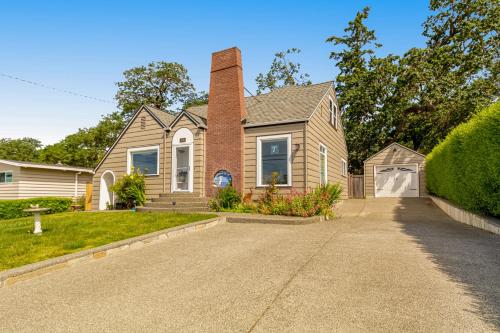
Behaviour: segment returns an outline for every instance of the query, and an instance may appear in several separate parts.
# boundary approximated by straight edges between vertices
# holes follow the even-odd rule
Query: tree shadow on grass
[[[450,218],[429,200],[407,198],[403,198],[393,211],[395,221],[401,225],[402,231],[414,238],[421,248],[440,269],[449,276],[451,280],[463,286],[467,292],[475,301],[474,308],[470,310],[485,321],[500,329],[500,236],[455,221]]]

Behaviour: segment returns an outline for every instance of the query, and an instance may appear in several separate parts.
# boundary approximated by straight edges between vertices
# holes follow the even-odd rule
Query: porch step
[[[151,202],[160,203],[170,203],[174,202],[179,203],[192,203],[203,202],[205,203],[209,201],[205,198],[197,197],[160,197],[158,198],[153,198],[152,197]]]
[[[207,203],[203,201],[182,202],[176,201],[175,200],[175,205],[171,202],[169,201],[165,201],[167,202],[148,202],[144,203],[143,207],[176,207],[183,208],[188,207],[186,208],[193,207],[201,207],[199,208],[207,207]]]
[[[183,192],[176,192],[174,193],[162,193],[158,196],[161,198],[203,198],[199,193]]]
[[[152,198],[151,202],[146,202],[142,207],[138,207],[137,211],[142,212],[152,211],[161,212],[209,212],[208,203],[208,199],[205,198],[196,193],[163,193],[157,198]]]
[[[182,213],[203,212],[209,212],[209,211],[208,207],[200,208],[185,208],[165,207],[137,207],[136,210],[138,212],[173,212]]]

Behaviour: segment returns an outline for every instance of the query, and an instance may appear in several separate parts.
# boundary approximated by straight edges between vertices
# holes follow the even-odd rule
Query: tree
[[[126,121],[129,120],[142,104],[152,105],[164,111],[174,113],[180,105],[194,93],[194,87],[192,83],[185,67],[179,63],[159,61],[150,63],[146,66],[140,66],[127,70],[123,73],[125,80],[117,83],[118,91],[115,97]]]
[[[301,64],[297,62],[293,62],[288,59],[289,55],[298,54],[302,51],[296,48],[292,48],[285,51],[276,53],[269,70],[266,74],[261,73],[256,77],[257,89],[257,94],[261,94],[267,90],[271,91],[279,87],[297,85],[310,85],[309,74],[305,73],[301,73]]]
[[[26,137],[21,139],[12,139],[6,138],[0,139],[0,159],[14,160],[19,161],[37,161],[39,153],[39,149],[43,146],[39,140],[32,138]]]
[[[208,104],[208,93],[204,91],[198,93],[194,93],[185,100],[182,109],[185,110],[189,108],[189,107],[203,105]]]
[[[434,13],[425,21],[423,35],[428,38],[427,48],[413,48],[407,52],[401,62],[401,72],[399,76],[399,98],[406,101],[406,105],[402,106],[400,118],[399,132],[396,136],[397,140],[411,140],[415,149],[427,153],[457,125],[468,120],[473,114],[499,97],[498,75],[499,69],[498,63],[500,48],[498,33],[500,25],[500,7],[495,2],[479,0],[431,0],[430,8]]]
[[[62,140],[55,144],[47,146],[40,152],[40,160],[49,163],[56,163],[60,162],[69,165],[80,166],[94,168],[104,155],[111,147],[118,137],[125,125],[122,115],[118,111],[114,113],[104,116],[98,124],[94,127],[78,129],[78,132],[67,136]]]
[[[500,8],[496,2],[481,0],[430,0],[430,8],[433,12],[425,22],[423,34],[429,39],[425,48],[412,48],[401,57],[394,56],[376,57],[374,51],[380,44],[376,43],[375,33],[364,25],[364,20],[368,17],[369,9],[365,8],[348,24],[343,37],[333,36],[326,41],[342,48],[331,53],[330,58],[334,59],[340,70],[337,80],[337,94],[342,108],[351,172],[360,172],[363,160],[391,142],[398,142],[426,154],[455,127],[470,118],[473,114],[499,97],[498,75],[500,67],[498,62],[500,49],[498,30],[500,26]]]
[[[336,65],[340,71],[336,81],[336,91],[339,104],[343,112],[343,122],[349,154],[349,166],[351,172],[360,172],[362,168],[362,161],[380,149],[388,140],[388,134],[393,130],[392,121],[392,107],[391,102],[395,87],[398,57],[391,55],[384,58],[374,57],[375,49],[381,46],[376,40],[375,32],[363,24],[369,14],[369,7],[365,7],[362,11],[357,13],[355,17],[344,30],[345,34],[341,36],[331,36],[326,41],[333,44],[336,49],[330,53],[330,58],[336,61]]]

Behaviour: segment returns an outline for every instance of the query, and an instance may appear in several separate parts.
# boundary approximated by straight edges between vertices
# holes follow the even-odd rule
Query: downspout
[[[76,173],[75,174],[75,184],[74,195],[75,201],[78,197],[78,175],[79,175],[83,172],[78,172]]]
[[[307,149],[307,137],[308,129],[307,131],[308,124],[307,120],[304,124],[304,133],[303,137],[304,153],[304,190],[307,191],[308,189],[308,174]]]
[[[163,188],[162,192],[165,193],[166,193],[166,142],[167,132],[168,131],[164,130],[163,135]]]

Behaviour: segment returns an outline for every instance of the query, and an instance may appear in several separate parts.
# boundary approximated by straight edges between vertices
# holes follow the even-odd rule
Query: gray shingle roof
[[[146,105],[144,107],[153,114],[167,127],[175,120],[176,116],[156,108],[152,106]]]
[[[303,121],[309,118],[317,107],[321,100],[333,83],[332,81],[306,86],[292,86],[276,89],[269,93],[256,96],[245,97],[247,115],[246,122],[246,126],[250,126],[297,121]],[[207,111],[208,105],[192,106],[186,110],[198,122],[203,125],[206,125]],[[177,117],[153,107],[147,107],[167,128]]]

